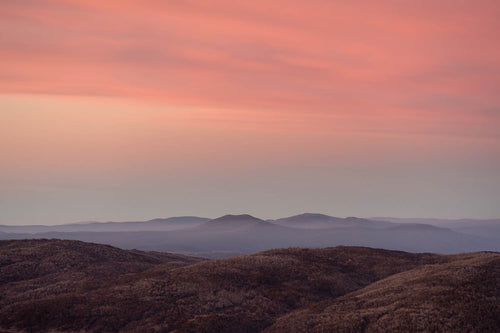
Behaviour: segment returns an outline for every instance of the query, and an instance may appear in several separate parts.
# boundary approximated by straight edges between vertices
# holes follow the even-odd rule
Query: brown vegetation
[[[208,261],[178,255],[121,250],[107,246],[72,241],[46,240],[0,241],[0,330],[40,331],[143,332],[255,332],[267,329],[274,332],[293,331],[294,327],[316,329],[320,320],[314,316],[337,304],[335,300],[352,301],[350,297],[361,302],[365,296],[362,291],[385,286],[390,289],[380,291],[382,296],[400,290],[406,273],[432,271],[436,269],[455,276],[463,263],[473,263],[480,268],[486,262],[496,267],[489,279],[498,279],[498,254],[473,254],[466,256],[448,256],[428,254],[418,254],[357,247],[341,247],[322,249],[293,248],[267,251],[251,255]],[[455,302],[466,304],[467,298],[484,295],[465,319],[473,326],[481,318],[492,314],[485,310],[498,296],[492,284],[481,284],[479,280],[469,280],[478,283],[479,287],[470,286],[472,294],[467,297],[467,288]],[[438,290],[444,290],[443,281],[429,277],[437,285],[435,302],[430,305],[423,303],[419,306],[442,307],[455,294],[440,294]],[[339,321],[346,318],[357,318],[357,309],[363,305],[357,304],[346,309],[343,316],[334,317]],[[380,305],[394,311],[401,308],[384,299]],[[342,330],[356,329],[362,326],[338,326]],[[414,308],[398,310],[413,316]],[[422,290],[409,287],[406,293]],[[414,281],[410,279],[406,283],[410,286]],[[415,304],[423,300],[416,298]],[[306,321],[308,326],[300,326]]]
[[[393,275],[359,290],[336,299],[315,303],[279,318],[274,325],[268,328],[265,332],[425,332],[499,332],[500,325],[500,255],[496,253],[476,253],[472,254],[453,256],[451,263],[424,266]]]

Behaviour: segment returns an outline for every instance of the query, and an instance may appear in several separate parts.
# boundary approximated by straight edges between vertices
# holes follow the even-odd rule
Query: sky
[[[103,221],[144,220],[160,217],[187,215],[215,217],[230,213],[247,213],[267,219],[311,211],[336,216],[380,216],[458,218],[500,218],[500,1],[425,0],[417,1],[254,0],[250,1],[140,0],[0,0],[0,224],[56,224],[94,220]]]

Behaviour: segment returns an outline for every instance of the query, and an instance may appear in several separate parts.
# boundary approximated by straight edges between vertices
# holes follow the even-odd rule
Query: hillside
[[[320,249],[294,248],[274,250],[225,259],[207,260],[166,253],[122,250],[104,245],[62,240],[18,240],[0,242],[0,331],[19,332],[57,331],[102,332],[264,332],[384,331],[491,331],[499,326],[500,310],[500,253],[485,252],[456,255],[417,254],[360,247],[340,247]]]
[[[125,251],[106,246],[69,241],[40,240],[36,241],[2,241],[2,276],[9,271],[17,271],[0,284],[0,330],[43,331],[53,330],[58,331],[125,332],[146,331],[209,332],[257,332],[272,325],[276,318],[319,301],[332,299],[360,289],[388,276],[423,265],[451,262],[452,257],[429,254],[419,254],[355,247],[341,247],[322,249],[307,249],[295,248],[267,251],[255,254],[231,258],[199,262],[199,259],[166,254]]]
[[[174,254],[155,252],[146,252],[135,250],[128,251],[119,249],[106,245],[64,240],[45,240],[20,240],[0,241],[0,296],[0,304],[8,300],[10,295],[29,297],[42,294],[54,294],[67,292],[70,287],[92,289],[100,286],[98,280],[102,278],[112,278],[124,274],[142,272],[161,264],[169,264],[175,266],[181,266],[201,261],[204,259]],[[23,293],[18,293],[21,289]]]
[[[373,332],[421,332],[428,331],[443,332],[497,332],[500,326],[500,253],[476,253],[450,257],[451,262],[442,264],[421,266],[383,279],[357,291],[335,299],[313,304],[279,318],[275,324],[268,328],[265,332],[356,332],[362,331]]]

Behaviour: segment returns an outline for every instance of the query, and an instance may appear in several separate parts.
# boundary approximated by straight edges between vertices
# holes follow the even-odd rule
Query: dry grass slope
[[[464,255],[452,256],[450,263],[424,266],[390,276],[357,291],[336,299],[313,304],[279,318],[274,325],[268,328],[265,332],[431,332],[499,332],[500,325],[500,253],[476,253]]]
[[[445,329],[459,324],[433,320],[457,313],[471,327],[490,327],[498,323],[490,318],[497,313],[498,299],[498,254],[475,254],[456,256],[410,253],[358,247],[339,247],[323,249],[292,248],[266,251],[251,255],[208,261],[170,254],[120,250],[109,246],[71,241],[50,240],[0,241],[0,330],[28,332],[51,331],[108,332],[257,332],[267,329],[272,332],[322,330],[344,331],[428,328]],[[449,311],[448,302],[456,302],[456,307]]]

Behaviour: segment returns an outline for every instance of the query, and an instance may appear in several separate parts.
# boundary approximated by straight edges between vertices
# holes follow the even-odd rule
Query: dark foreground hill
[[[0,331],[23,332],[55,331],[108,332],[258,332],[266,329],[275,332],[320,330],[326,327],[343,331],[356,330],[365,326],[377,329],[392,328],[405,331],[427,326],[428,330],[446,331],[454,327],[450,318],[469,327],[486,329],[498,324],[499,306],[500,253],[478,253],[452,256],[410,253],[357,247],[340,247],[321,249],[289,248],[230,258],[204,261],[196,258],[168,254],[121,250],[107,246],[71,241],[47,240],[0,241]],[[383,325],[373,326],[383,318]]]
[[[279,318],[275,324],[268,328],[265,332],[423,332],[500,332],[500,255],[496,253],[476,253],[455,256],[452,262],[438,265],[427,265],[396,274],[342,297],[313,304]]]
[[[198,262],[205,259],[174,254],[157,252],[146,252],[135,250],[123,250],[107,245],[87,243],[79,241],[41,239],[43,240],[22,240],[0,241],[0,287],[10,282],[18,283],[25,280],[31,283],[36,281],[40,286],[45,281],[54,282],[69,274],[68,279],[74,279],[94,278],[121,275],[119,274],[141,272],[160,264],[168,263],[182,265]]]

